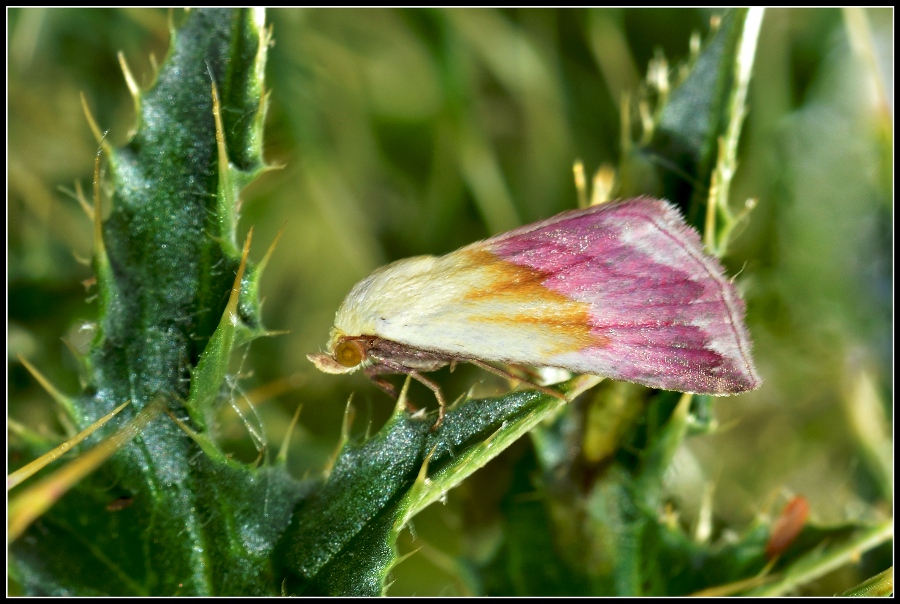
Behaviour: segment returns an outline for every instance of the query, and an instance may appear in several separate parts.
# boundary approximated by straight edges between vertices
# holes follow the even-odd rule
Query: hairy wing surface
[[[750,390],[760,383],[749,355],[749,340],[743,326],[743,303],[716,260],[703,253],[698,234],[684,223],[677,210],[662,200],[638,199],[567,212],[466,247],[440,258],[412,259],[420,264],[405,266],[395,285],[379,284],[392,292],[391,301],[371,311],[375,335],[422,349],[490,361],[566,368],[668,389],[720,394]]]

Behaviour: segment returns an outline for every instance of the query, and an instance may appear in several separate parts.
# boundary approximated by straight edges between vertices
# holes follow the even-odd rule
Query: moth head
[[[350,373],[362,367],[367,359],[366,347],[358,339],[340,338],[332,341],[329,352],[308,355],[308,359],[322,372],[336,374]]]

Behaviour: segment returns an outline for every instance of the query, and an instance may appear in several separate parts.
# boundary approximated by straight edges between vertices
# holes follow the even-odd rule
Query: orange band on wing
[[[517,312],[503,315],[487,314],[474,320],[511,324],[523,326],[543,327],[552,332],[559,340],[559,346],[553,352],[559,354],[581,350],[588,347],[600,347],[608,345],[608,339],[591,333],[590,306],[549,289],[543,285],[548,273],[502,260],[488,250],[469,250],[459,253],[467,258],[460,264],[479,267],[483,279],[478,289],[473,289],[463,297],[464,301],[476,303],[497,301],[515,306]]]

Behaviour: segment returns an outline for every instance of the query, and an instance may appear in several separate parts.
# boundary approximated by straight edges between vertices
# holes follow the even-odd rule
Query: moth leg
[[[397,398],[398,394],[394,385],[377,374],[371,374],[366,370],[366,374],[370,381],[393,398]]]
[[[431,431],[434,431],[441,425],[445,415],[446,408],[446,404],[439,386],[435,383],[415,371],[409,371],[408,375],[414,379],[415,379],[430,389],[434,393],[439,405],[438,418],[434,425],[431,427]]]
[[[546,394],[553,396],[564,401],[567,401],[566,397],[562,394],[550,388],[539,385],[517,376],[505,370],[490,365],[476,359],[467,359],[467,361],[480,368],[495,374],[506,379],[513,380],[519,382]]]
[[[395,373],[407,375],[423,384],[433,392],[439,404],[439,410],[438,419],[431,429],[433,431],[437,429],[441,424],[444,418],[446,410],[446,404],[440,388],[437,384],[421,375],[418,371],[397,362],[379,359],[378,364],[372,365],[365,369],[366,375],[377,385],[394,398],[398,396],[394,387],[378,376],[383,373]],[[407,406],[414,412],[415,408],[407,402]]]
[[[434,394],[439,404],[438,419],[431,429],[433,431],[437,429],[441,424],[445,415],[446,404],[439,386],[435,383],[413,370],[404,367],[401,372],[399,365],[395,370],[401,373],[405,374],[418,381],[430,389]],[[368,374],[369,379],[395,399],[399,397],[393,385],[388,382],[375,373]],[[418,409],[407,400],[406,405],[410,411],[414,412]]]
[[[394,385],[382,377],[376,372],[371,372],[367,368],[366,374],[370,381],[395,400],[399,398],[399,395]],[[419,410],[407,400],[406,403],[406,407],[413,413]]]

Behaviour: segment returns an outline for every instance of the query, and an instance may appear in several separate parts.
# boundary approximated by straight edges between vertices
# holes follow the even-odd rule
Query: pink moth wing
[[[542,287],[588,306],[589,329],[596,342],[556,356],[549,365],[639,383],[652,387],[696,393],[729,394],[755,389],[760,383],[750,355],[750,343],[744,323],[744,303],[716,259],[704,253],[698,233],[685,224],[678,211],[667,202],[646,197],[565,212],[547,220],[507,232],[464,249],[483,248],[502,261],[543,274]]]
[[[707,394],[732,394],[756,388],[760,382],[752,363],[741,298],[716,259],[704,253],[699,236],[669,203],[647,197],[574,210],[470,245],[441,257],[425,256],[401,260],[376,271],[353,288],[338,311],[328,353],[310,356],[321,370],[340,374],[364,366],[369,374],[428,371],[452,361],[481,361],[561,368],[638,383],[657,388]],[[334,355],[346,340],[363,343],[357,365],[340,363]]]

